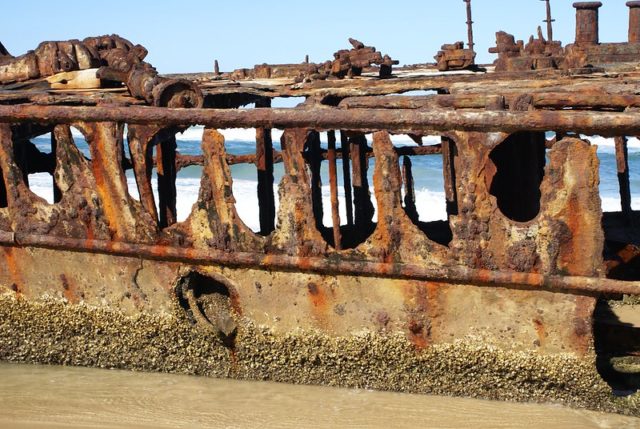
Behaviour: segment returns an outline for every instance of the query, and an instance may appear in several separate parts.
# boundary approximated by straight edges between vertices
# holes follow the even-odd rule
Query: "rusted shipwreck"
[[[257,66],[253,72],[186,75],[161,77],[144,59],[145,49],[116,36],[44,44],[23,56],[13,57],[3,48],[0,60],[0,293],[0,358],[4,360],[124,368],[521,400],[560,401],[568,404],[638,414],[638,396],[615,397],[611,388],[633,390],[638,380],[611,364],[611,356],[632,357],[640,351],[636,328],[619,320],[609,301],[640,294],[638,214],[631,209],[626,141],[640,133],[640,75],[636,69],[640,43],[600,44],[583,14],[598,5],[580,3],[578,7],[577,40],[572,52],[582,52],[583,64],[576,68],[560,67],[556,60],[526,70],[448,75],[429,69],[394,67],[391,59],[355,65],[359,72],[345,72],[344,60],[377,52],[355,42],[353,53],[336,55],[338,76],[315,64]],[[421,223],[416,212],[411,157],[442,156],[448,220]],[[619,212],[602,213],[597,152],[586,136],[615,137],[622,204]],[[236,210],[230,166],[241,162],[256,165],[260,231],[249,230]],[[187,165],[203,165],[199,197],[186,221],[176,221],[176,175]],[[255,154],[227,155],[221,128],[255,128]],[[186,156],[177,151],[176,134],[193,125],[204,125],[201,155]],[[50,172],[55,200],[49,203],[29,190],[29,174]],[[270,108],[273,98],[304,97],[306,101],[294,108]],[[51,153],[40,152],[31,139],[51,133]],[[73,141],[72,126],[84,136],[91,156],[85,156]],[[126,171],[133,170],[140,198],[135,200],[127,190]],[[630,34],[640,34],[636,2],[631,2]],[[395,145],[391,135],[411,135],[416,145]],[[329,183],[332,203],[323,208],[320,186]],[[275,190],[274,164],[284,164],[284,176]],[[284,130],[278,151],[272,140],[272,129]],[[613,52],[624,53],[623,61],[608,64]],[[438,144],[422,144],[428,135],[439,135]],[[333,214],[330,226],[322,222],[324,210]],[[347,204],[346,218],[340,218],[338,204]],[[400,95],[410,91],[433,91],[427,95]],[[157,173],[157,199],[151,177]]]

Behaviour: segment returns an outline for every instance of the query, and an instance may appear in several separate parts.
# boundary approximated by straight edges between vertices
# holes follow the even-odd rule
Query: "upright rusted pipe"
[[[330,195],[331,199],[332,220],[333,228],[334,249],[341,250],[341,239],[339,207],[338,194],[337,174],[336,153],[336,142],[335,131],[332,130],[327,132],[328,138],[328,149],[327,154],[329,166]]]
[[[576,38],[575,43],[579,45],[597,45],[599,42],[599,18],[598,10],[603,4],[599,2],[577,2],[572,5],[576,10]]]
[[[162,229],[174,224],[177,220],[176,195],[176,170],[175,166],[176,146],[175,134],[167,139],[163,139],[160,143],[156,145],[156,163],[158,179],[159,224]]]
[[[615,146],[617,170],[617,174],[619,183],[619,188],[621,203],[621,208],[624,218],[629,223],[632,219],[631,197],[630,188],[629,173],[628,162],[628,155],[627,138],[623,136],[614,138]]]
[[[449,216],[458,214],[457,196],[455,166],[456,147],[454,141],[446,137],[441,138],[442,145],[443,171],[445,194],[447,215]]]
[[[343,171],[343,183],[345,194],[345,200],[347,223],[349,226],[353,225],[353,207],[352,190],[350,166],[350,146],[346,132],[342,131],[340,132],[341,140],[341,151]]]
[[[419,219],[419,215],[415,203],[415,193],[411,159],[407,156],[403,156],[402,172],[404,185],[404,192],[405,194],[404,199],[405,211],[410,219],[415,223],[417,223]]]
[[[551,12],[550,0],[541,0],[546,2],[546,18],[545,22],[547,27],[547,38],[550,43],[553,39],[553,33],[552,24],[555,20],[552,19]]]
[[[256,162],[258,185],[259,218],[260,228],[260,234],[265,236],[270,234],[275,228],[275,201],[273,185],[274,185],[273,162],[273,146],[271,133],[271,129],[265,128],[256,128]],[[256,101],[256,108],[267,108],[271,106],[271,100],[267,98]]]
[[[628,41],[630,43],[640,43],[640,1],[629,1],[625,4],[629,7],[629,18]]]
[[[355,133],[350,139],[351,145],[352,179],[355,211],[354,222],[355,225],[362,228],[358,232],[364,232],[364,230],[371,226],[374,213],[374,208],[371,199],[367,173],[368,167],[367,156],[366,156],[368,149],[367,140],[365,135],[361,133]]]
[[[474,46],[473,29],[472,12],[471,7],[471,0],[462,0],[466,3],[467,23],[466,21],[468,33],[468,47],[470,50],[474,50]]]
[[[53,199],[54,203],[59,203],[62,197],[62,193],[60,189],[57,185],[55,178],[55,171],[57,167],[57,139],[55,135],[55,132],[51,132],[51,153],[53,157],[53,161],[54,161],[52,178],[53,186]]]

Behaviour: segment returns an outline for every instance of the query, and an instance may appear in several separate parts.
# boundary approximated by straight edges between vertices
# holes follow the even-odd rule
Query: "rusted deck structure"
[[[392,68],[397,63],[358,41],[326,64],[264,65],[231,73],[161,76],[144,60],[145,49],[116,36],[47,43],[19,58],[0,50],[0,276],[0,359],[114,367],[523,400],[557,400],[569,404],[639,414],[637,396],[616,398],[595,367],[599,356],[638,353],[634,328],[623,334],[593,326],[596,303],[640,293],[638,214],[631,210],[626,139],[640,134],[640,85],[637,4],[631,1],[630,42],[600,45],[593,24],[597,3],[578,4],[577,43],[564,48],[539,38],[530,49],[497,44],[501,71],[447,75],[426,67]],[[448,220],[421,223],[416,212],[411,157],[441,155]],[[619,213],[602,213],[599,191],[599,160],[588,136],[615,137],[622,204]],[[236,209],[230,166],[241,162],[256,165],[260,229],[254,232],[243,223]],[[186,221],[176,221],[176,178],[180,168],[202,165],[200,195]],[[227,155],[221,128],[255,128],[255,154]],[[205,125],[200,156],[184,156],[177,151],[176,134],[193,125]],[[50,172],[55,200],[50,204],[29,190],[28,174]],[[293,109],[270,108],[273,98],[304,97],[306,101]],[[51,133],[51,153],[41,153],[30,140]],[[84,136],[91,156],[84,156],[73,140],[72,126]],[[126,171],[133,170],[140,198],[135,200],[127,190]],[[409,134],[416,145],[394,145],[391,135]],[[331,204],[323,207],[321,183],[330,184]],[[275,185],[273,167],[282,162],[285,176]],[[273,146],[272,129],[284,130],[278,151]],[[439,144],[423,145],[423,136],[439,135]],[[430,95],[405,96],[408,91],[430,91]],[[346,219],[340,219],[339,204],[347,204]],[[324,211],[332,213],[330,226],[322,222]],[[157,198],[151,183],[157,174]]]

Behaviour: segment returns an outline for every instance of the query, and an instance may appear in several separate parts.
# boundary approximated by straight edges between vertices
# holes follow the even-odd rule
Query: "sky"
[[[16,56],[36,47],[43,40],[63,40],[115,33],[146,47],[150,53],[146,59],[162,73],[213,71],[213,59],[218,59],[222,72],[267,63],[300,63],[308,53],[312,62],[321,62],[333,58],[333,52],[350,47],[347,39],[352,36],[405,64],[430,62],[442,44],[466,40],[466,9],[463,0],[396,0],[388,1],[332,0],[316,1],[270,0],[216,1],[110,0],[106,2],[75,0],[61,2],[23,0],[2,2],[3,23],[0,29],[0,40],[11,54]],[[496,57],[486,51],[495,44],[495,31],[504,30],[526,41],[541,24],[545,35],[545,2],[540,0],[472,0],[475,39],[478,63],[491,63]],[[628,27],[628,11],[625,0],[604,0],[600,13],[600,42],[626,42]],[[575,35],[575,11],[570,0],[551,0],[554,22],[554,38],[566,44],[573,42]]]

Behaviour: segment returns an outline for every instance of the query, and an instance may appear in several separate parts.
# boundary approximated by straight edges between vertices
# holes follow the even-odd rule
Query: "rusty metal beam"
[[[412,156],[433,155],[442,153],[442,144],[423,146],[416,147],[410,146],[403,146],[395,147],[394,149],[398,156]],[[176,153],[176,167],[177,171],[189,166],[196,165],[204,165],[204,155],[184,155]],[[254,154],[236,155],[226,154],[227,165],[246,164],[254,164],[258,162],[258,157]],[[282,152],[273,150],[273,164],[283,163]],[[320,150],[318,156],[325,160],[329,159],[328,150]],[[375,157],[373,151],[369,149],[366,154],[367,158],[371,158]],[[336,152],[336,159],[344,159],[343,152]]]
[[[256,148],[255,163],[257,170],[259,213],[260,234],[265,236],[270,234],[275,228],[275,199],[273,186],[274,184],[274,173],[273,169],[274,159],[274,153],[271,133],[271,129],[265,128],[256,128]],[[256,107],[270,107],[271,103],[271,99],[262,99],[256,102]]]
[[[509,101],[513,102],[523,91],[517,92],[509,90],[502,92],[498,95],[492,94],[454,94],[415,96],[392,95],[386,96],[369,96],[346,98],[340,102],[339,107],[348,109],[369,108],[398,109],[433,109],[442,108],[502,110],[495,106],[509,107]],[[601,92],[576,93],[572,92],[535,92],[530,94],[532,98],[531,105],[536,108],[547,109],[607,109],[623,111],[629,107],[640,107],[640,96],[627,94],[612,94]]]
[[[355,275],[426,281],[432,281],[436,284],[470,284],[482,287],[502,287],[511,289],[534,290],[542,290],[551,292],[595,296],[606,294],[617,294],[640,295],[640,282],[632,281],[624,281],[594,277],[549,275],[480,269],[474,269],[460,266],[450,267],[427,267],[423,265],[380,262],[343,260],[334,258],[294,256],[279,254],[266,255],[257,253],[237,252],[232,253],[213,249],[199,250],[195,249],[97,240],[86,240],[52,236],[5,232],[0,230],[0,245],[44,248],[77,252],[96,253],[167,261],[184,262],[190,264],[207,264],[275,270],[295,270],[301,272],[311,272],[329,275]]]
[[[328,131],[328,149],[327,154],[329,166],[330,195],[331,201],[332,224],[333,230],[334,248],[337,250],[341,250],[341,237],[339,208],[338,195],[337,170],[336,155],[336,140],[335,131]]]
[[[216,128],[258,127],[269,128],[311,128],[320,131],[335,129],[369,132],[380,130],[386,130],[398,133],[421,133],[426,134],[450,131],[506,132],[555,130],[608,136],[640,134],[640,116],[632,112],[528,111],[476,111],[360,109],[346,110],[334,108],[310,109],[182,109],[151,107],[111,107],[101,106],[89,107],[20,105],[22,106],[0,106],[0,122],[17,122],[34,121],[50,123],[72,123],[76,121],[93,122],[114,122],[150,124],[160,123],[164,126],[179,125],[204,125]]]

